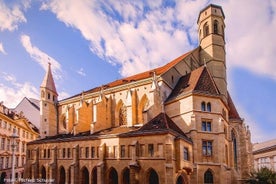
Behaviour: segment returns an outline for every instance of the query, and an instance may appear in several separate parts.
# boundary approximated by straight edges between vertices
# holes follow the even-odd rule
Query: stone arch
[[[88,169],[84,166],[85,167],[82,167],[80,174],[80,183],[83,184],[89,184],[89,173]]]
[[[5,183],[6,176],[7,176],[6,172],[2,172],[0,178],[0,183]]]
[[[122,174],[122,184],[130,184],[130,169],[127,167],[123,169]]]
[[[40,169],[40,177],[42,180],[43,181],[43,180],[46,181],[46,168],[42,165]],[[44,183],[45,182],[43,182],[43,183]]]
[[[208,168],[204,174],[204,184],[213,184],[214,182],[214,173],[209,167],[209,170]]]
[[[66,178],[66,174],[65,170],[63,166],[60,166],[59,171],[59,184],[65,184]]]
[[[126,108],[122,100],[120,99],[116,106],[115,115],[115,119],[116,125],[125,125],[127,124],[126,113]]]
[[[144,119],[143,113],[148,106],[149,102],[149,100],[146,94],[144,94],[141,99],[138,106],[138,123],[144,123],[145,120]]]
[[[183,171],[178,175],[177,174],[176,180],[176,184],[188,184],[189,182],[188,183],[189,180],[185,171],[181,170]]]
[[[97,167],[94,167],[92,170],[91,178],[92,184],[97,184]]]
[[[213,32],[214,34],[218,34],[219,32],[219,24],[217,20],[214,20],[213,25]]]
[[[153,168],[149,168],[146,173],[146,179],[145,183],[148,184],[159,184],[159,178],[158,174]]]
[[[118,184],[118,174],[115,168],[111,167],[108,172],[108,179],[107,177],[108,181],[107,183],[110,184]]]
[[[206,22],[203,26],[203,37],[205,37],[209,35],[210,34],[208,22]]]

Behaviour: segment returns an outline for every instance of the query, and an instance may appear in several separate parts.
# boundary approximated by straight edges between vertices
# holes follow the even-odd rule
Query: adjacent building
[[[253,145],[253,149],[254,165],[255,170],[261,169],[263,167],[267,167],[267,168],[272,170],[272,171],[276,172],[276,139],[271,140],[260,143],[257,143]]]
[[[25,178],[48,182],[97,184],[112,183],[132,184],[143,183],[179,184],[188,183],[216,183],[231,184],[240,183],[247,178],[253,166],[251,137],[249,129],[235,107],[227,88],[225,49],[225,19],[222,7],[215,5],[209,5],[199,13],[198,24],[199,46],[193,50],[158,68],[108,83],[59,101],[50,65],[40,88],[41,97],[40,102],[40,133],[41,139],[28,143],[27,163],[25,169]]]
[[[2,103],[0,105],[0,181],[6,180],[7,181],[12,178],[12,159],[13,161],[12,154],[14,148],[15,156],[14,162],[15,168],[15,178],[23,178],[24,167],[26,162],[27,152],[27,143],[34,140],[38,138],[39,135],[38,130],[24,115],[23,113],[17,114],[13,110],[8,108]],[[17,134],[18,138],[12,138],[13,133]]]

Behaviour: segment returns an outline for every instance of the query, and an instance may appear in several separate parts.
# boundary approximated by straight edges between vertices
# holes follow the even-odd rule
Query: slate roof
[[[190,73],[180,78],[176,86],[171,93],[167,99],[167,102],[172,100],[183,96],[188,93],[195,92],[199,93],[203,93],[211,95],[219,95],[219,93],[218,88],[217,88],[213,79],[205,66],[201,66]]]
[[[58,94],[56,90],[55,84],[53,78],[51,69],[51,65],[52,64],[48,63],[48,69],[46,75],[45,74],[44,79],[41,85],[41,87],[45,87],[46,89],[50,90],[56,94]]]
[[[38,140],[33,141],[27,144],[45,143],[54,142],[60,142],[85,140],[89,140],[114,137],[129,137],[149,135],[154,135],[170,133],[174,135],[178,138],[181,138],[191,143],[192,143],[191,139],[187,137],[185,133],[164,113],[161,113],[158,115],[150,121],[142,126],[143,127],[124,127],[124,126],[108,128],[108,129],[101,130],[90,135],[90,131],[82,132],[75,135],[71,134],[60,134],[52,136],[49,136],[45,138]]]
[[[170,133],[174,134],[177,138],[181,138],[184,139],[189,142],[192,143],[191,139],[187,137],[187,136],[171,119],[166,113],[161,113],[158,115],[140,128],[138,130],[127,133],[122,134],[120,135],[121,137],[136,136],[153,135],[151,134],[157,135],[159,134]]]
[[[229,114],[229,119],[241,119],[239,113],[238,113],[236,108],[229,93],[228,94],[228,100]]]

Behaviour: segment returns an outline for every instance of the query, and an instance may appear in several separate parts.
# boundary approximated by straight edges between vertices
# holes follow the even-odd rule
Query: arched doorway
[[[125,168],[123,171],[122,176],[123,174],[123,178],[122,183],[125,184],[130,184],[130,172],[129,168]]]
[[[97,167],[94,167],[92,171],[92,184],[97,184]]]
[[[148,176],[147,180],[148,182],[146,183],[151,184],[159,184],[159,178],[157,173],[154,169],[150,169],[148,172]]]
[[[66,176],[65,174],[65,170],[63,166],[61,166],[59,170],[59,184],[65,184],[65,180]]]
[[[41,178],[44,184],[44,181],[46,181],[46,169],[43,165],[41,168]]]
[[[81,170],[81,177],[80,178],[81,184],[89,184],[89,173],[87,168],[85,167],[84,166]]]
[[[213,179],[214,181],[213,177],[213,174],[211,170],[209,168],[204,174],[204,184],[212,184],[214,183]]]
[[[2,172],[1,175],[0,179],[0,183],[5,183],[5,179],[7,175],[6,172]]]
[[[118,184],[118,175],[116,170],[112,167],[109,172],[109,175],[108,180],[109,178],[108,184]]]
[[[176,184],[184,184],[184,180],[182,176],[179,176],[177,180]]]

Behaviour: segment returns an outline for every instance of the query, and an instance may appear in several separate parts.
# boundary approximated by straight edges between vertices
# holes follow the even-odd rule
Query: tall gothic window
[[[213,175],[211,171],[209,170],[207,170],[204,174],[204,184],[213,184]]]
[[[214,34],[218,34],[218,21],[216,20],[215,19],[213,27],[214,26],[213,28],[214,30]]]
[[[237,150],[237,141],[236,136],[233,130],[232,131],[231,136],[232,138],[233,150],[234,166],[236,170],[237,168],[237,163],[238,159]]]
[[[204,36],[205,37],[209,35],[209,25],[206,23],[208,22],[206,22],[203,27],[204,34],[203,32]]]
[[[126,125],[127,124],[126,115],[126,108],[123,104],[119,111],[119,125]]]

